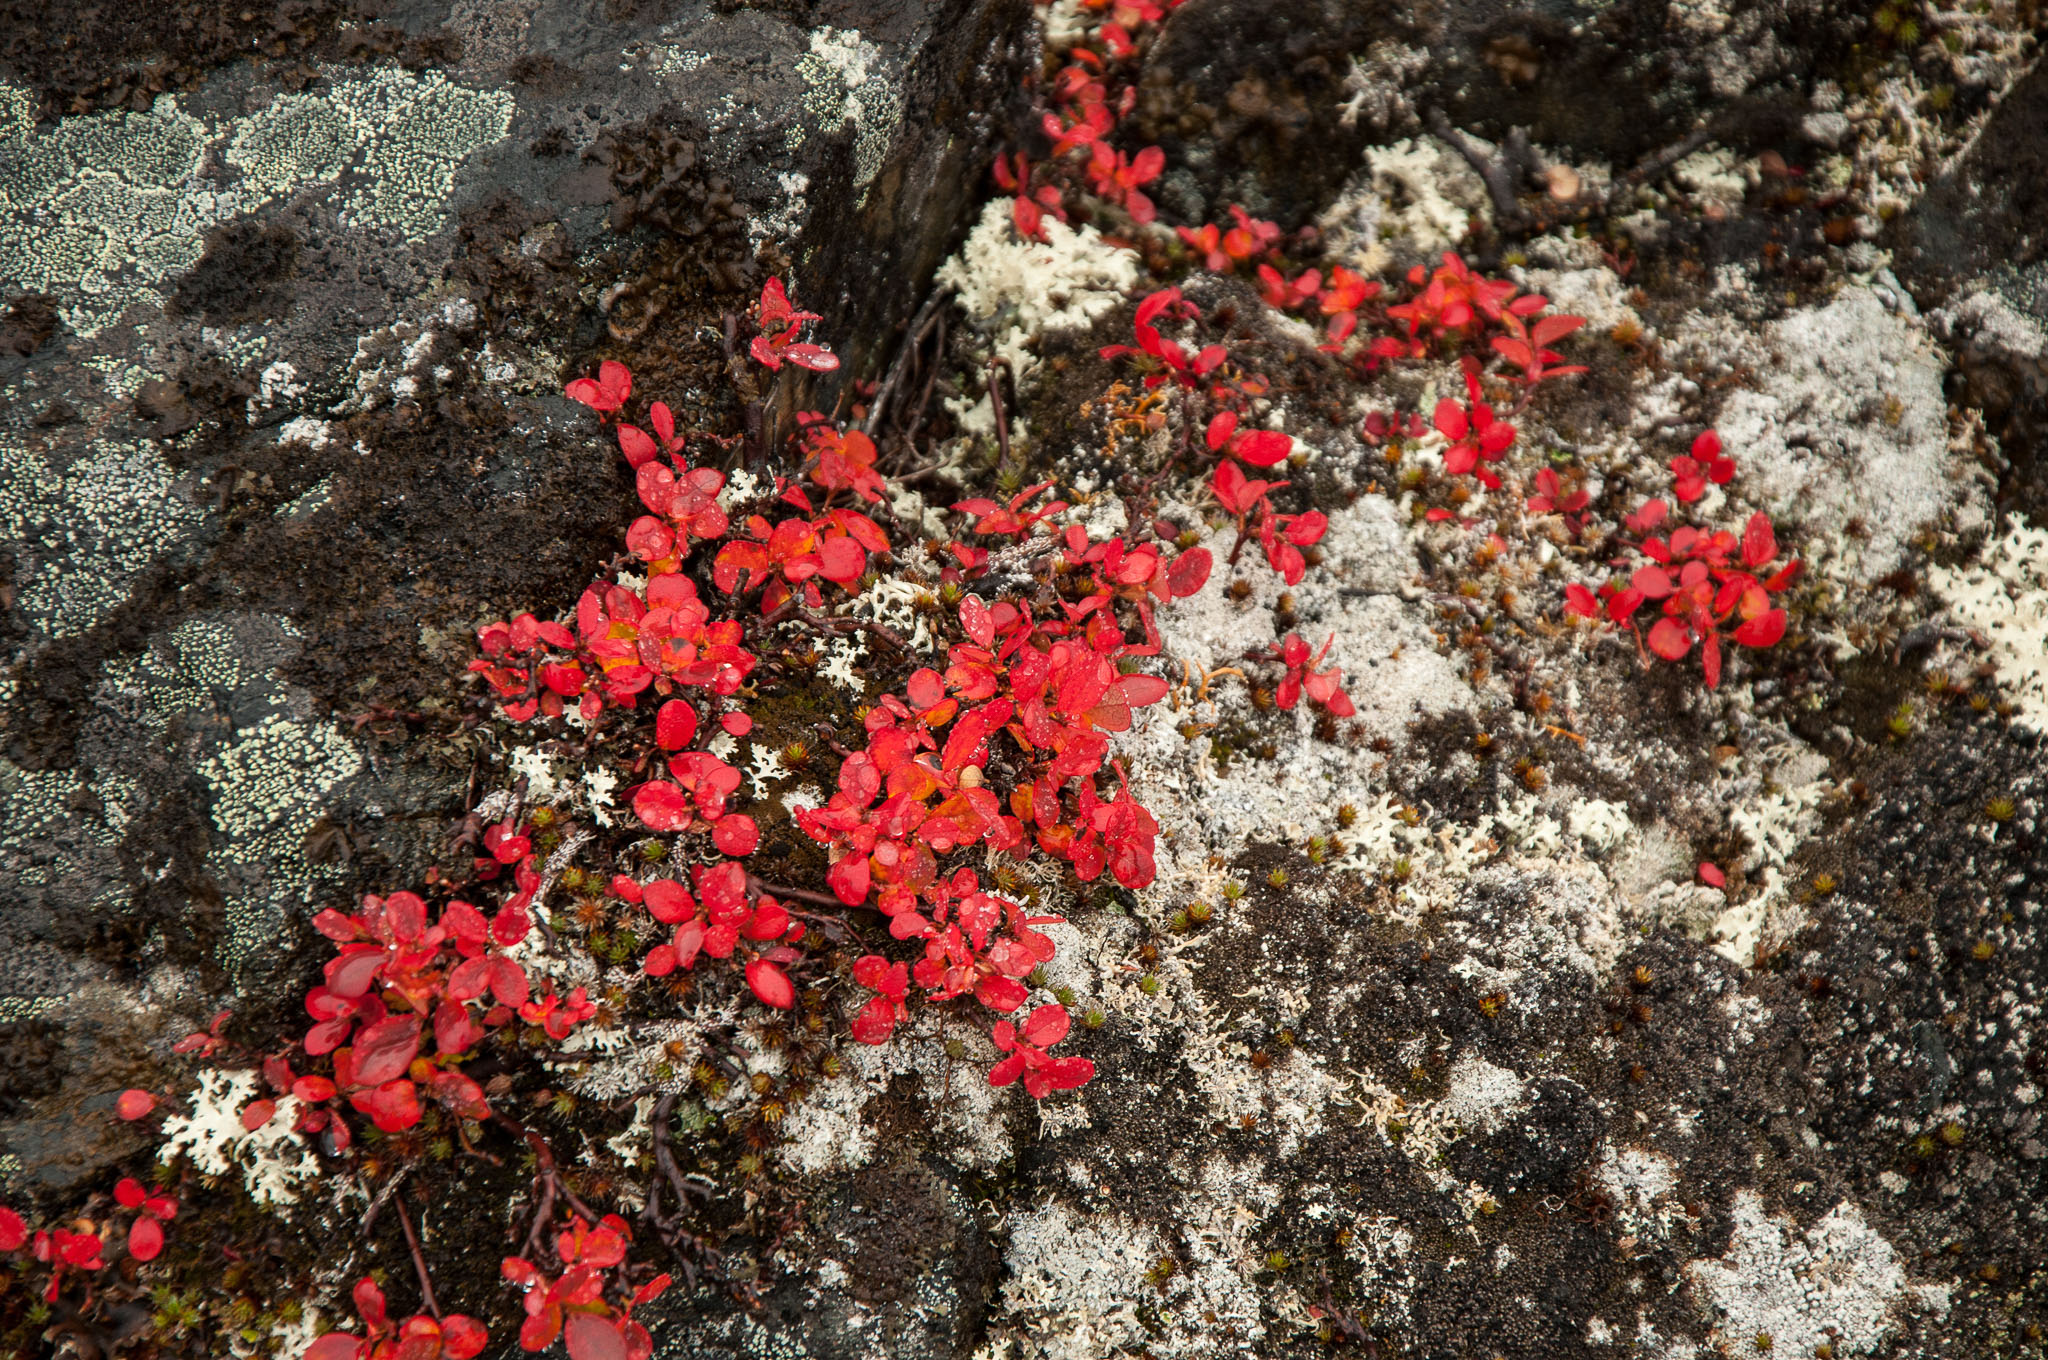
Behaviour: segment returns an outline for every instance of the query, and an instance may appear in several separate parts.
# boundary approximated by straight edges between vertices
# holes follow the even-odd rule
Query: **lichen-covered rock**
[[[190,31],[192,66],[160,69],[153,94],[100,100],[42,54],[0,72],[0,289],[9,321],[0,361],[0,539],[7,547],[0,829],[0,1016],[63,1029],[82,985],[158,959],[179,964],[183,983],[154,996],[167,1041],[225,999],[261,1022],[304,967],[289,953],[315,903],[341,899],[436,858],[487,750],[448,696],[478,621],[580,590],[628,502],[623,477],[562,426],[561,382],[609,345],[652,328],[672,337],[655,379],[723,386],[718,317],[746,307],[759,249],[784,252],[799,295],[831,314],[851,374],[864,374],[965,222],[1000,114],[1034,48],[1023,4],[961,2],[835,10],[832,24],[810,27],[761,10],[625,15],[590,24],[524,4],[460,5],[363,30],[346,6],[294,14],[305,30],[244,62]],[[114,67],[150,27],[121,21],[99,35]],[[83,1036],[51,1070],[102,1082]],[[831,398],[786,393],[791,409]]]
[[[1167,148],[1160,220],[1195,226],[1236,202],[1297,228],[1284,249],[1391,283],[1452,248],[1588,323],[1562,343],[1590,371],[1500,406],[1519,429],[1503,487],[1452,482],[1435,406],[1465,381],[1442,353],[1348,363],[1323,350],[1325,317],[1277,315],[1244,273],[1204,271],[1167,232],[1078,218],[1026,243],[978,185],[1034,71],[1098,18],[1073,0],[836,6],[561,6],[422,3],[360,41],[340,6],[248,11],[281,33],[258,59],[232,61],[211,18],[137,72],[138,24],[108,33],[105,83],[48,54],[0,73],[0,644],[0,1195],[75,1209],[119,1159],[181,1158],[204,1236],[257,1242],[316,1307],[265,1309],[250,1345],[296,1357],[335,1311],[337,1251],[405,1270],[398,1216],[332,1178],[290,1118],[242,1127],[257,1072],[214,1069],[163,1110],[161,1144],[107,1117],[116,1090],[165,1085],[167,1044],[232,1005],[227,1042],[271,1049],[302,1026],[311,912],[475,856],[484,821],[539,807],[589,824],[546,854],[544,887],[589,947],[519,946],[522,968],[607,1001],[500,1106],[557,1137],[577,1190],[664,1236],[656,1189],[689,1206],[671,1293],[642,1312],[664,1357],[1411,1355],[2023,1355],[2043,1317],[2044,722],[2048,579],[2034,448],[2045,346],[2028,250],[2041,75],[2012,90],[1924,196],[1918,168],[1957,153],[2028,47],[2007,9],[1864,13],[1823,1],[1394,11],[1190,0],[1142,44],[1134,137]],[[601,886],[615,869],[686,868],[687,842],[635,837],[631,771],[584,728],[505,727],[463,672],[480,622],[567,609],[638,512],[627,477],[562,380],[612,357],[681,412],[700,450],[731,440],[727,507],[771,496],[736,322],[770,270],[819,311],[845,370],[772,387],[767,421],[859,399],[919,313],[885,463],[903,541],[742,698],[754,716],[714,739],[763,825],[759,868],[815,895],[825,860],[797,830],[897,662],[944,666],[946,505],[1052,481],[1064,528],[1208,550],[1212,574],[1156,616],[1163,699],[1110,738],[1118,774],[1159,820],[1155,878],[1136,891],[1030,860],[986,866],[1044,913],[1056,954],[1022,981],[1032,1003],[1067,1006],[1094,1078],[1043,1102],[991,1085],[992,1038],[929,1004],[874,1046],[820,1028],[850,989],[810,967],[801,1010],[770,1015],[695,972],[668,976],[659,1017],[614,1013],[611,996],[654,987]],[[1761,512],[1802,564],[1781,643],[1729,649],[1719,684],[1559,605],[1636,567],[1622,520],[1712,425],[1738,467],[1677,513],[1736,532]],[[1291,582],[1215,503],[1192,396],[1101,350],[1132,340],[1132,293],[1173,282],[1230,347],[1245,428],[1287,435],[1285,506],[1329,514],[1306,574]],[[357,1166],[411,1203],[445,1298],[515,1313],[497,1271],[538,1191],[529,1166],[465,1155],[461,1138],[365,1140]],[[1291,634],[1328,649],[1357,711],[1280,706],[1274,650]],[[1567,473],[1600,518],[1531,503],[1537,472]],[[822,955],[850,952],[832,900],[796,896]],[[615,838],[604,875],[564,876],[595,835]]]

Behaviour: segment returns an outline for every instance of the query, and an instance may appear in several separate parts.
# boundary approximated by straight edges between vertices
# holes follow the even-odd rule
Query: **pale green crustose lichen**
[[[899,84],[885,73],[882,50],[874,43],[863,41],[858,30],[837,30],[825,25],[809,34],[809,51],[798,58],[794,68],[808,86],[802,104],[824,133],[836,132],[851,122],[855,133],[855,188],[864,191],[880,170],[902,121],[903,99]],[[804,139],[801,125],[791,126],[791,150]]]
[[[191,114],[179,96],[163,95],[148,112],[118,111],[71,118],[38,132],[27,91],[0,84],[0,278],[14,291],[46,292],[59,297],[66,322],[81,337],[92,337],[137,304],[161,306],[166,281],[197,264],[211,228],[319,184],[338,184],[343,224],[390,229],[414,239],[437,229],[457,169],[467,155],[504,137],[511,123],[512,95],[457,85],[439,74],[387,69],[336,77],[322,93],[281,95],[253,114],[216,125]],[[222,183],[207,175],[208,153],[215,149],[238,178]]]
[[[189,537],[205,515],[177,488],[173,472],[149,443],[95,440],[76,461],[61,470],[45,456],[0,435],[0,537],[25,550],[17,565],[18,605],[33,626],[53,638],[71,637],[90,629],[125,600],[134,581],[151,562]]]

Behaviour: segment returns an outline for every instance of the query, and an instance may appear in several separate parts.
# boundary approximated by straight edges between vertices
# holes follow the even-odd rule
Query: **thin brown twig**
[[[893,474],[905,459],[918,457],[917,434],[924,424],[925,414],[941,371],[947,336],[947,311],[941,308],[936,317],[936,339],[929,364],[924,365],[924,378],[917,401],[907,420],[900,418],[893,421],[893,435],[888,441],[888,450],[881,464]],[[877,439],[878,447],[885,442]]]
[[[747,874],[748,887],[755,892],[765,892],[779,899],[802,901],[833,908],[839,908],[844,906],[836,897],[813,890],[783,886],[769,882],[754,875]],[[843,919],[836,916],[829,918],[844,926]]]
[[[429,1270],[424,1258],[419,1239],[404,1208],[401,1195],[394,1195],[391,1201],[408,1245],[421,1287],[423,1300],[429,1310],[437,1320],[443,1316],[435,1295]]]
[[[1500,226],[1505,227],[1520,219],[1519,205],[1504,161],[1486,156],[1472,140],[1452,125],[1440,109],[1432,109],[1427,120],[1429,131],[1454,149],[1468,162],[1483,181],[1493,202]]]
[[[939,285],[906,327],[906,338],[871,406],[863,428],[872,437],[878,430],[889,403],[909,364],[938,320],[938,311],[952,291],[949,286]]]
[[[999,357],[990,359],[987,370],[987,388],[993,412],[995,430],[1001,465],[1009,465],[1011,452],[1007,416],[997,375],[998,368],[1010,377],[1014,388],[1014,376],[1007,361]]]

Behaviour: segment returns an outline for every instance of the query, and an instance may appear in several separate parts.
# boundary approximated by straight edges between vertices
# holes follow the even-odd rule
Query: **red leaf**
[[[451,1314],[442,1319],[441,1325],[443,1349],[449,1360],[468,1360],[480,1353],[488,1342],[488,1331],[476,1320],[460,1314]]]
[[[696,906],[688,891],[677,881],[657,878],[647,883],[642,890],[644,903],[657,921],[672,925],[688,920],[695,914]]]
[[[1041,1070],[1052,1089],[1059,1090],[1075,1089],[1092,1079],[1096,1070],[1091,1060],[1080,1057],[1066,1057],[1052,1060]]]
[[[256,1100],[244,1107],[240,1114],[240,1121],[244,1130],[252,1132],[268,1123],[276,1112],[276,1101],[266,1098]]]
[[[317,1104],[332,1098],[337,1093],[333,1082],[327,1078],[315,1075],[300,1077],[294,1084],[292,1094],[302,1102],[308,1104]]]
[[[1058,1043],[1066,1036],[1070,1028],[1070,1018],[1062,1005],[1048,1004],[1034,1008],[1023,1029],[1022,1036],[1024,1042],[1042,1048]]]
[[[569,1313],[564,1324],[564,1339],[571,1360],[631,1360],[628,1348],[618,1328],[609,1320],[591,1313]]]
[[[636,469],[656,457],[659,451],[653,439],[643,431],[632,425],[622,424],[617,427],[618,439],[622,450],[630,466]]]
[[[1760,511],[1752,515],[1745,528],[1742,540],[1742,554],[1745,565],[1753,568],[1761,566],[1775,558],[1778,550],[1771,521],[1768,515]]]
[[[746,981],[755,996],[764,1004],[777,1009],[791,1009],[794,1002],[794,987],[786,974],[774,964],[756,959],[748,963],[745,970]]]
[[[889,1039],[897,1022],[895,1003],[885,996],[878,995],[870,999],[853,1020],[850,1027],[852,1036],[857,1042],[873,1045],[882,1044]]]
[[[330,1331],[313,1341],[303,1354],[302,1360],[357,1360],[367,1351],[367,1342],[351,1334]]]
[[[1675,588],[1667,572],[1660,566],[1646,566],[1637,570],[1631,578],[1630,585],[1647,599],[1660,600],[1672,595]]]
[[[689,799],[679,787],[666,781],[652,781],[640,787],[633,797],[634,812],[646,826],[657,832],[672,832],[686,830],[692,823],[692,814]]]
[[[353,1046],[355,1081],[361,1085],[377,1086],[403,1075],[417,1055],[420,1041],[420,1020],[414,1015],[388,1017],[365,1027],[357,1035]]]
[[[451,999],[444,999],[434,1013],[434,1026],[437,1052],[449,1055],[466,1052],[482,1039],[484,1031],[471,1017],[467,1007]]]
[[[792,344],[785,348],[784,355],[789,361],[812,371],[829,372],[837,369],[841,365],[838,357],[830,350],[820,346],[809,344]]]
[[[962,598],[959,608],[959,617],[963,630],[976,645],[986,648],[993,644],[995,633],[993,614],[985,603],[977,596],[970,594]]]
[[[760,838],[757,826],[752,818],[741,814],[729,814],[718,821],[713,827],[712,840],[721,853],[735,858],[750,855],[758,846]]]
[[[128,1241],[128,1254],[140,1261],[152,1261],[161,1251],[164,1244],[164,1232],[154,1217],[145,1214],[138,1217],[131,1226]]]
[[[1710,862],[1701,862],[1698,866],[1698,874],[1703,883],[1716,888],[1724,887],[1726,880],[1724,872],[1717,866]]]
[[[1246,462],[1261,468],[1274,466],[1288,458],[1293,448],[1292,438],[1284,433],[1266,430],[1252,430],[1241,435],[1232,451]]]
[[[1737,627],[1733,635],[1735,641],[1741,645],[1759,648],[1772,646],[1782,638],[1786,630],[1786,612],[1781,609],[1772,609],[1766,613],[1744,622]]]
[[[516,1007],[525,1004],[529,996],[529,981],[520,966],[504,956],[493,956],[489,962],[490,983],[492,994],[501,1005]]]
[[[1199,592],[1211,574],[1213,563],[1212,555],[1206,548],[1196,547],[1180,554],[1168,568],[1167,579],[1170,592],[1174,598],[1186,598]]]
[[[672,698],[662,705],[656,714],[656,744],[665,751],[678,751],[689,745],[696,733],[699,719],[696,709],[686,701]]]
[[[397,1132],[419,1123],[420,1113],[416,1090],[410,1081],[401,1079],[388,1082],[370,1091],[358,1092],[350,1096],[350,1104],[360,1112],[370,1116],[378,1129],[384,1132]]]
[[[819,546],[818,551],[822,574],[841,585],[850,585],[858,580],[866,568],[866,552],[851,537],[825,539]]]
[[[1676,661],[1682,659],[1690,650],[1692,643],[1691,636],[1685,625],[1674,619],[1664,618],[1658,620],[1651,628],[1648,637],[1648,645],[1651,651],[1668,660]]]
[[[977,999],[990,1008],[999,1012],[1008,1013],[1017,1010],[1029,999],[1029,989],[1021,983],[1013,979],[998,975],[985,978],[975,989]]]
[[[148,1115],[154,1108],[157,1103],[157,1097],[149,1092],[134,1088],[130,1088],[122,1092],[117,1101],[116,1110],[120,1118],[131,1121],[140,1119]]]

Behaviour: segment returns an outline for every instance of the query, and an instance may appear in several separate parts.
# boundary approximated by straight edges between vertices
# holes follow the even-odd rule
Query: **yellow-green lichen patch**
[[[879,172],[902,118],[903,100],[900,87],[882,72],[882,49],[862,39],[858,30],[838,30],[825,26],[810,33],[808,52],[798,58],[795,69],[808,85],[802,104],[824,133],[833,133],[852,123],[855,135],[855,188],[863,191]]]
[[[323,810],[326,795],[364,767],[361,753],[333,727],[296,721],[276,713],[239,732],[236,740],[197,768],[213,793],[212,821],[227,843],[218,845],[210,862],[222,882],[227,910],[226,966],[237,970],[257,948],[274,938],[286,906],[305,901],[313,886],[314,870],[304,857],[304,839]]]
[[[0,438],[0,538],[21,546],[16,572],[19,606],[32,625],[55,639],[86,632],[126,599],[133,580],[154,560],[186,539],[204,515],[176,487],[172,471],[149,444],[96,440],[77,461],[61,471],[42,456],[15,442]]]
[[[505,136],[514,104],[510,94],[462,87],[435,73],[382,70],[335,80],[324,93],[283,95],[247,118],[216,126],[189,113],[178,98],[164,95],[146,114],[124,111],[65,119],[47,132],[36,133],[26,92],[0,85],[0,278],[11,291],[47,292],[62,298],[65,321],[81,337],[96,335],[136,304],[161,304],[161,285],[198,262],[209,229],[313,185],[350,180],[341,208],[344,222],[418,237],[436,229],[457,168],[469,154]],[[233,177],[224,183],[207,176],[208,154],[216,147]]]

